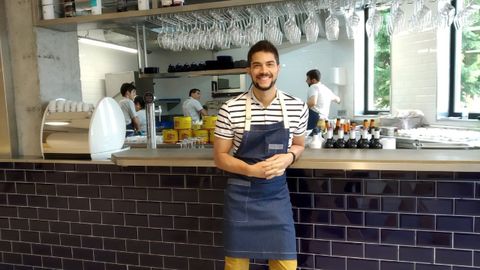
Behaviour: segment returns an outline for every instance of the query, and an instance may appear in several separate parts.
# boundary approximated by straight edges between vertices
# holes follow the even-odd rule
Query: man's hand
[[[260,175],[254,177],[269,179],[279,176],[283,175],[287,167],[292,163],[293,159],[293,155],[287,153],[282,154],[277,154],[269,158],[254,165],[253,171],[258,173]]]

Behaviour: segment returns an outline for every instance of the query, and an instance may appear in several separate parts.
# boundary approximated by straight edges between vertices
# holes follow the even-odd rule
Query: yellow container
[[[200,130],[193,130],[193,136],[196,137],[201,138],[201,141],[204,143],[208,143],[209,137],[209,135],[208,130],[202,129],[198,129]]]
[[[162,131],[163,138],[163,142],[166,143],[177,143],[178,141],[178,134],[177,130],[170,129],[166,129]]]
[[[214,129],[216,124],[217,116],[204,116],[202,120],[203,120],[203,128],[206,129]]]
[[[178,134],[179,140],[181,140],[192,137],[192,130],[190,129],[180,129],[182,130],[178,130]]]
[[[209,132],[209,143],[212,144],[214,143],[214,139],[215,137],[214,133],[215,129],[210,129]]]
[[[191,129],[192,127],[192,122],[191,117],[179,116],[175,117],[174,118],[174,129],[178,130],[183,129]]]

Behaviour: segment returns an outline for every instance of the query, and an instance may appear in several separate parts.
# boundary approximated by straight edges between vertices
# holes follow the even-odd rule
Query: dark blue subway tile
[[[208,188],[212,188],[212,177],[208,175],[200,175],[202,176],[196,175],[187,175],[186,178],[186,187],[189,188],[204,188],[202,189]],[[225,182],[226,184],[227,178],[219,176],[218,176],[215,183],[218,184],[219,181]],[[222,185],[225,186],[225,184]]]
[[[334,225],[364,225],[363,212],[343,211],[331,211],[331,224]]]
[[[352,210],[360,210],[379,211],[380,209],[380,197],[355,196],[348,196],[347,199],[347,209]]]
[[[102,221],[104,224],[117,225],[124,225],[124,214],[122,213],[114,213],[102,212]]]
[[[105,237],[103,241],[104,243],[104,250],[121,251],[126,251],[126,240],[122,239],[106,238]]]
[[[381,232],[381,243],[388,244],[412,245],[416,244],[415,243],[415,232],[413,231],[399,230],[395,230],[383,229]]]
[[[148,227],[148,217],[147,215],[135,214],[125,214],[125,225],[129,226],[133,226]],[[81,215],[82,217],[82,212]]]
[[[383,245],[375,244],[365,244],[365,258],[376,259],[397,260],[398,260],[398,246]]]
[[[314,170],[314,177],[321,178],[345,178],[346,176],[346,171],[344,170],[331,170],[321,169],[318,169]]]
[[[196,167],[179,167],[173,166],[171,169],[171,173],[174,174],[183,174],[185,175],[190,174],[195,175],[197,172]]]
[[[416,270],[451,270],[451,266],[449,264],[448,266],[446,265],[426,264],[422,264],[418,263],[416,265]]]
[[[434,249],[432,248],[407,247],[406,247],[400,246],[399,253],[399,260],[404,261],[415,262],[434,263]]]
[[[220,262],[211,260],[192,258],[188,258],[190,269],[223,269],[223,262]],[[216,263],[220,263],[221,265],[216,264]]]
[[[469,234],[455,233],[454,236],[454,247],[456,248],[465,249],[469,249],[480,250],[480,235],[476,234]]]
[[[171,167],[169,166],[147,166],[146,168],[148,173],[163,173],[170,174],[171,172]]]
[[[452,247],[452,234],[450,233],[436,232],[418,231],[417,234],[417,245],[422,246],[427,246],[446,247]]]
[[[121,166],[119,166],[111,164],[98,164],[97,167],[98,167],[98,171],[103,172],[117,172],[121,171]]]
[[[476,267],[472,267],[460,266],[454,266],[453,265],[452,270],[479,270]]]
[[[199,202],[202,203],[219,203],[217,204],[223,203],[224,199],[224,191],[222,190],[212,190],[200,189],[199,192]]]
[[[67,196],[76,197],[77,195],[77,185],[57,185],[57,195],[60,196]]]
[[[163,187],[173,187],[184,188],[185,186],[185,176],[183,175],[166,175],[162,174],[161,176],[160,174],[160,186]]]
[[[343,195],[316,195],[315,193],[314,198],[314,207],[317,208],[338,209],[345,209],[346,203],[345,204],[346,197]]]
[[[313,206],[313,194],[299,193],[293,193],[291,194],[290,195],[290,199],[293,207],[310,208],[314,207]]]
[[[30,170],[34,169],[34,163],[24,162],[16,162],[14,163],[14,167],[15,169],[24,170]]]
[[[475,190],[474,189],[474,183],[472,182],[440,182],[440,180],[437,184],[437,196],[439,197],[458,198],[473,198]]]
[[[301,209],[299,210],[300,214],[300,219],[298,220],[302,223],[329,223],[329,211],[327,210],[321,210],[305,209]]]
[[[57,171],[47,171],[46,174],[46,182],[53,183],[66,183],[66,174],[65,172]]]
[[[35,194],[35,184],[33,183],[16,183],[16,187],[17,193],[26,194]]]
[[[102,172],[103,173],[88,173],[88,183],[91,185],[111,185],[111,177],[110,173],[106,173]]]
[[[362,194],[362,185],[363,181],[361,180],[345,180],[333,179],[335,180],[331,180],[331,191],[332,193],[343,194]]]
[[[59,208],[68,208],[68,202],[67,198],[63,197],[57,197],[49,196],[48,198],[47,196],[48,206],[48,207]]]
[[[120,167],[122,172],[130,172],[141,173],[145,173],[146,171],[146,167],[144,166],[128,166],[126,167]]]
[[[366,213],[365,214],[365,225],[369,226],[380,227],[398,227],[398,214],[394,213],[374,213],[368,212]]]
[[[101,222],[101,213],[99,212],[81,211],[80,212],[80,222],[87,223],[95,223],[100,224]]]
[[[8,182],[4,183],[0,183],[0,192],[7,193],[14,193],[16,189],[15,184],[14,182]]]
[[[401,262],[383,261],[381,261],[380,264],[380,269],[383,270],[413,270],[415,269],[415,265],[413,263]]]
[[[102,239],[97,237],[81,236],[82,247],[98,249],[102,249],[103,247]]]
[[[61,269],[62,267],[62,262],[61,258],[49,257],[42,257],[42,263],[44,267],[56,269]]]
[[[473,217],[451,216],[437,216],[437,222],[436,226],[437,230],[444,231],[448,231],[469,232],[473,232]]]
[[[420,213],[441,214],[453,214],[453,200],[447,199],[438,199],[422,198],[418,198],[417,203],[417,212]]]
[[[364,179],[379,179],[379,175],[380,175],[379,171],[375,171],[367,170],[369,171],[359,170],[347,170],[346,172],[346,176],[347,178]]]
[[[117,259],[117,263],[124,264],[138,265],[139,263],[139,254],[135,253],[118,252],[116,253]]]
[[[413,196],[430,197],[435,196],[435,182],[431,181],[400,181],[400,195],[405,196]]]
[[[0,168],[5,169],[13,169],[14,167],[14,163],[12,162],[0,162]]]
[[[194,231],[188,231],[187,233],[188,241],[190,244],[207,245],[213,245],[214,241],[214,233],[210,232]],[[175,224],[176,229],[177,228],[177,224]],[[182,226],[178,228],[182,229]]]
[[[115,199],[122,199],[123,197],[122,188],[120,187],[100,186],[100,193],[102,198]]]
[[[415,212],[416,208],[416,200],[415,198],[395,197],[382,197],[381,200],[381,207],[382,211],[387,212]]]
[[[161,213],[164,215],[180,215],[184,216],[186,213],[186,208],[184,203],[169,203],[165,202],[161,204]]]
[[[476,266],[480,266],[480,251],[474,251],[474,265]]]
[[[314,236],[314,225],[300,224],[296,223],[295,226],[296,236],[302,238],[313,238]]]
[[[137,211],[136,202],[132,200],[114,200],[113,203],[113,211],[116,212],[132,213],[136,213]]]
[[[5,173],[5,180],[8,181],[25,181],[25,171],[23,170],[6,170]]]
[[[328,193],[329,191],[329,181],[327,180],[307,179],[300,179],[299,178],[298,183],[299,188],[298,191],[301,192],[322,193]]]
[[[88,173],[82,172],[67,172],[66,176],[67,182],[67,183],[74,184],[87,184],[88,182]]]
[[[147,189],[145,188],[139,188],[127,187],[123,187],[123,197],[124,199],[141,200],[146,200],[147,198]]]
[[[175,218],[174,216],[174,228],[177,229],[194,230],[198,230],[199,228],[199,218],[189,217],[176,216]]]
[[[455,214],[460,215],[480,216],[480,200],[469,200],[457,199],[455,205]]]
[[[98,186],[90,185],[79,185],[78,188],[78,195],[79,197],[96,198],[100,197],[100,193],[99,188]]]
[[[478,198],[476,199],[480,198],[480,183],[476,182],[478,183],[475,183],[475,198]]]
[[[76,169],[76,168],[75,164],[61,163],[55,163],[55,170],[60,171],[75,171]]]
[[[363,244],[359,243],[338,242],[332,242],[332,255],[336,256],[357,257],[364,257],[363,250]]]
[[[81,235],[91,235],[92,233],[92,225],[88,224],[72,223],[70,224],[71,228],[71,232],[72,234]]]
[[[400,214],[400,227],[406,229],[427,229],[434,230],[435,228],[435,216],[431,215],[420,215],[404,214]]]
[[[134,174],[120,173],[112,173],[111,176],[111,184],[114,186],[134,186],[135,182],[134,181]]]
[[[345,227],[333,226],[319,225],[315,225],[315,238],[318,239],[342,240],[345,240],[346,235],[346,231]]]
[[[197,173],[199,174],[216,175],[222,175],[223,173],[224,172],[220,169],[216,167],[197,167]]]
[[[46,175],[44,171],[26,171],[26,181],[29,182],[33,182],[42,183],[46,181]]]
[[[313,175],[313,170],[311,169],[298,169],[291,168],[287,169],[287,176],[290,177],[304,177],[311,178]]]
[[[379,262],[375,260],[357,259],[355,259],[347,258],[347,270],[378,270],[379,268]]]
[[[473,264],[472,255],[472,251],[459,250],[449,249],[436,249],[436,255],[435,253],[436,263],[442,264],[463,265],[467,265],[471,266]]]
[[[159,229],[152,227],[148,227],[150,228],[138,228],[138,239],[140,240],[153,241],[164,241],[164,235],[162,235],[162,231],[165,229]],[[169,234],[169,238],[171,239],[174,238],[175,235]]]
[[[82,171],[93,172],[98,171],[98,165],[96,164],[77,164],[76,166],[76,170],[78,171]]]
[[[223,219],[217,218],[200,218],[200,230],[203,231],[211,231],[218,232],[222,231],[223,227]]]
[[[229,179],[225,176],[212,176],[212,188],[217,189],[225,190],[227,183],[227,179]],[[188,186],[188,179],[187,181],[187,188]],[[205,184],[207,184],[206,181]]]
[[[309,239],[300,239],[300,242],[299,249],[301,253],[315,254],[319,254],[330,255],[331,245],[330,241],[315,240]]]
[[[346,258],[342,257],[323,256],[317,255],[319,256],[315,256],[315,269],[334,270],[346,270]],[[370,269],[373,270],[377,270],[375,269]]]
[[[88,198],[68,198],[68,202],[69,206],[70,209],[81,210],[89,210],[90,208],[90,202]]]
[[[137,209],[138,213],[155,214],[160,214],[161,205],[160,202],[148,201],[137,201]]]
[[[125,226],[115,226],[114,228],[114,232],[115,238],[124,239],[122,238],[129,239],[138,239],[137,230],[135,227]]]
[[[365,194],[370,195],[398,195],[399,193],[399,185],[398,181],[392,180],[365,180]]]
[[[478,233],[480,232],[480,217],[475,217],[474,231]]]
[[[174,255],[174,243],[156,242],[150,242],[149,240],[150,246],[150,253],[155,254],[170,255]]]
[[[435,180],[450,180],[454,179],[454,174],[453,172],[449,172],[431,171],[418,171],[417,174],[417,179],[421,179],[430,180],[430,179]]]
[[[416,178],[416,171],[391,171],[385,170],[387,171],[380,171],[380,178],[383,179],[396,179],[415,180]]]
[[[480,181],[480,172],[455,172],[454,175],[455,179],[462,180],[467,180]]]
[[[165,256],[163,259],[164,263],[164,267],[168,269],[188,269],[188,260],[184,259],[186,258],[175,257]]]
[[[373,228],[352,227],[348,227],[347,230],[347,239],[348,241],[359,242],[369,242],[378,243],[380,240],[379,233],[379,229]]]
[[[199,246],[195,245],[178,243],[175,243],[174,248],[174,253],[176,256],[185,257],[200,257],[200,250]]]
[[[148,191],[148,200],[151,201],[163,201],[167,202],[172,201],[172,191],[171,189],[155,188],[149,188]]]
[[[20,195],[12,194],[8,194],[7,197],[7,204],[13,206],[27,206],[27,195]]]
[[[94,260],[94,251],[90,249],[82,248],[73,248],[72,250],[73,254],[73,258],[76,259],[90,260]],[[97,257],[100,261],[102,258],[98,258],[98,255]]]
[[[187,206],[187,214],[188,216],[205,217],[212,217],[213,214],[212,207],[210,204],[204,204],[188,203]]]
[[[28,205],[32,207],[47,207],[47,197],[43,196],[29,196],[27,197],[28,203]],[[1,212],[5,214],[2,215],[7,215],[10,213],[8,212]]]
[[[134,176],[135,186],[138,187],[158,187],[159,185],[159,176],[156,174],[135,174]]]
[[[314,255],[304,254],[299,253],[297,256],[298,267],[302,268],[306,268],[313,269],[315,266]]]
[[[113,207],[112,200],[102,199],[91,199],[91,210],[104,211],[112,211]]]

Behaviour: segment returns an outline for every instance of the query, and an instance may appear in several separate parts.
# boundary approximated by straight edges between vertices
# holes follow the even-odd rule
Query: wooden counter
[[[335,169],[356,170],[406,170],[429,171],[454,171],[473,172],[480,171],[480,150],[414,150],[410,149],[388,150],[372,150],[322,149],[318,150],[306,149],[302,156],[291,168]],[[124,152],[112,154],[112,161],[116,164],[122,166],[172,166],[183,167],[187,166],[208,167],[214,166],[212,149],[132,149]]]

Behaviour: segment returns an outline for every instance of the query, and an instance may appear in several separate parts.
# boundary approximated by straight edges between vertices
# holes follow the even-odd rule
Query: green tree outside
[[[388,34],[386,24],[382,22],[382,26],[378,34],[375,38],[374,73],[374,90],[373,94],[375,109],[379,111],[385,111],[390,109],[391,74],[391,47],[390,38]],[[390,10],[382,11],[383,18],[383,22],[386,22]]]

